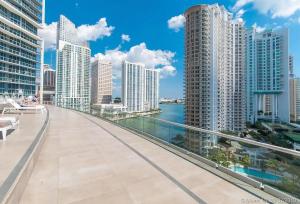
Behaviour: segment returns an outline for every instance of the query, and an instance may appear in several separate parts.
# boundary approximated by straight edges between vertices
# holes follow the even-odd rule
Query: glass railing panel
[[[143,123],[143,132],[147,135],[153,135],[153,132],[156,131],[156,125],[155,120],[152,120],[148,118],[142,117]]]
[[[168,142],[172,144],[173,145],[183,148],[185,148],[186,135],[186,131],[185,128],[173,126],[170,125],[170,131],[169,138]]]
[[[124,126],[129,129],[135,130],[139,132],[143,132],[143,120],[140,118],[134,117],[130,117],[132,118],[118,120],[118,124],[122,126]]]
[[[300,158],[292,155],[276,151],[269,151],[267,157],[266,155],[267,158],[263,164],[263,166],[261,167],[264,172],[268,172],[272,174],[274,178],[268,179],[264,179],[263,182],[265,184],[280,190],[290,194],[298,198],[300,198]]]
[[[144,119],[144,126],[147,130],[147,133],[151,135],[164,141],[169,142],[170,138],[170,131],[171,127],[170,125],[165,123],[161,123],[161,122],[156,120],[156,119],[148,117],[143,117]],[[149,124],[151,125],[148,125]]]
[[[236,175],[250,178],[260,184],[271,187],[300,199],[300,157],[298,153],[288,149],[282,149],[278,150],[277,146],[268,145],[234,136],[211,132],[199,129],[154,118],[127,114],[107,114],[93,114],[106,119],[116,124],[141,134],[162,140],[172,145],[188,151],[214,162],[218,166],[222,166],[229,172],[236,173]]]

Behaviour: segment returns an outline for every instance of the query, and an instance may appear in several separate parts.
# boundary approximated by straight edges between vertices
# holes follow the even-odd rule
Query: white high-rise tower
[[[160,75],[158,70],[152,69],[145,69],[145,103],[144,101],[145,109],[146,111],[159,109],[159,85]]]
[[[76,28],[74,24],[64,16],[60,16],[60,20],[58,24],[57,51],[56,93],[56,105],[60,107],[68,108],[86,112],[88,112],[90,108],[90,61],[91,51],[88,46],[86,42],[82,42],[77,36]]]
[[[122,71],[122,97],[123,105],[127,107],[127,112],[140,112],[152,110],[160,108],[159,107],[159,71],[154,69],[146,69],[145,65],[141,63],[133,63],[124,61]]]

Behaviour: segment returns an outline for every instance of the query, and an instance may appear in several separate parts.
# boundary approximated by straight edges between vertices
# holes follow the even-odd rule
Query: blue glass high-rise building
[[[36,90],[36,82],[37,72],[40,68],[41,39],[38,36],[38,29],[42,28],[43,14],[43,0],[2,0],[0,3],[0,95],[6,94],[13,95],[21,92],[26,96],[35,94]]]

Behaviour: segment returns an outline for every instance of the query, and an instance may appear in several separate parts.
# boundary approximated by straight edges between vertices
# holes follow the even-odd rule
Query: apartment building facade
[[[90,63],[91,51],[86,42],[82,42],[81,39],[78,39],[75,25],[68,19],[64,16],[60,16],[60,19],[58,24],[57,53],[57,60],[56,95],[56,105],[60,107],[72,109],[81,111],[85,112],[89,112],[90,108]]]
[[[122,100],[123,104],[127,109],[128,112],[141,112],[153,110],[159,108],[159,71],[154,69],[147,69],[145,65],[141,63],[132,63],[124,60],[122,70]]]
[[[247,76],[247,121],[253,123],[260,119],[267,120],[289,122],[290,120],[290,112],[289,108],[290,104],[289,91],[289,67],[288,44],[288,30],[284,28],[276,30],[269,30],[259,33],[254,29],[247,30],[246,39],[247,43],[246,52]]]
[[[160,75],[158,70],[152,69],[145,69],[145,111],[155,110],[159,109],[159,89]]]
[[[244,31],[245,33],[243,21],[234,21],[232,15],[223,6],[215,5],[200,5],[189,8],[185,13],[186,22],[185,27],[185,97],[186,101],[185,110],[185,124],[211,130],[225,130],[238,131],[245,129],[245,71],[244,48],[245,44]]]
[[[130,112],[140,112],[144,111],[144,100],[145,92],[144,94],[145,88],[144,90],[145,83],[144,79],[145,73],[145,65],[140,63],[133,63],[126,61],[123,62],[122,73],[122,101],[124,106],[127,107],[127,111]]]
[[[43,6],[44,8],[44,1],[40,0],[28,1],[20,1],[2,0],[0,3],[0,93],[1,95],[5,94],[10,96],[15,95],[21,92],[25,96],[35,95],[36,91],[36,79],[38,70],[40,70],[41,40],[38,36],[38,29],[41,29],[44,19]]]
[[[91,78],[91,103],[92,105],[97,104],[108,104],[112,103],[112,63],[110,62],[103,61],[99,59],[97,59],[92,63]]]

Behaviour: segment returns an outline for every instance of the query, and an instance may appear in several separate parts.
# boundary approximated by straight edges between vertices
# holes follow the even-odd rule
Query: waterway
[[[152,115],[151,117],[153,117],[165,120],[182,124],[184,124],[184,104],[160,104],[160,108],[162,111],[161,113]]]

